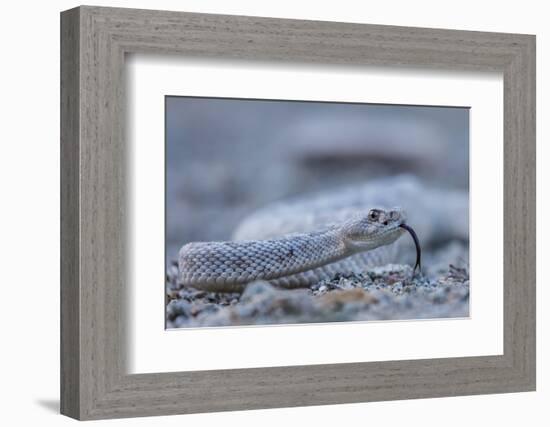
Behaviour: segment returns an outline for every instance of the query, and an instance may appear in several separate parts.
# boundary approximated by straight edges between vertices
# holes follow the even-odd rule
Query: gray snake
[[[409,175],[395,178],[380,180],[336,192],[319,194],[294,200],[275,203],[245,219],[235,231],[233,241],[188,243],[181,248],[178,263],[180,284],[215,292],[241,292],[248,283],[257,280],[265,280],[275,285],[287,288],[303,287],[335,275],[363,271],[370,266],[381,265],[401,259],[406,247],[409,253],[411,248],[398,239],[403,233],[407,224],[417,230],[421,240],[427,244],[451,238],[468,238],[468,198],[464,191],[439,190],[427,188]],[[386,208],[398,205],[404,208]]]

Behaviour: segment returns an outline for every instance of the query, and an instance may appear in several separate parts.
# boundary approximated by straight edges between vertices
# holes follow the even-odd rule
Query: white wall
[[[48,2],[4,2],[2,9],[2,37],[0,150],[0,182],[2,198],[0,229],[1,290],[0,307],[2,334],[1,362],[4,367],[0,377],[2,409],[0,416],[7,425],[29,424],[34,421],[43,425],[66,425],[71,420],[57,415],[58,396],[59,258],[59,113],[59,11],[76,6],[78,2],[57,0]],[[542,1],[463,1],[457,2],[423,1],[309,1],[199,0],[117,1],[95,1],[99,5],[341,21],[493,31],[537,33],[539,201],[538,223],[539,267],[548,257],[548,227],[544,220],[548,215],[548,200],[542,197],[549,174],[542,166],[550,160],[548,145],[540,143],[549,138],[548,125],[542,120],[550,115],[547,77],[550,73],[550,29]],[[547,325],[550,315],[550,293],[544,285],[550,277],[538,267],[538,392],[526,393],[272,410],[111,421],[111,425],[176,425],[182,424],[258,426],[296,425],[307,422],[320,426],[377,424],[419,426],[463,426],[480,421],[503,426],[523,424],[548,425],[548,404],[550,400],[550,373],[547,362],[550,340]]]

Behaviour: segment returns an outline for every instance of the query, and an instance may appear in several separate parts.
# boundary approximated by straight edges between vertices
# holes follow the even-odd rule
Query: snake
[[[364,272],[366,268],[400,260],[410,248],[399,239],[406,232],[412,235],[416,250],[415,271],[420,265],[420,249],[419,238],[428,245],[453,238],[468,239],[468,195],[464,190],[431,189],[414,177],[405,175],[321,193],[273,203],[245,218],[233,233],[233,240],[209,242],[190,242],[181,247],[178,258],[179,282],[184,286],[212,292],[242,292],[249,283],[262,279],[276,286],[289,289],[308,286],[337,275]]]

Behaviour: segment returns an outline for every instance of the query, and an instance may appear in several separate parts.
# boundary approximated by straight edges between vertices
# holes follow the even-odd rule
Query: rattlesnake
[[[211,291],[226,292],[242,291],[247,284],[255,280],[266,280],[275,285],[287,288],[307,286],[320,280],[333,277],[338,273],[344,274],[364,271],[367,267],[399,260],[406,251],[407,245],[398,239],[409,226],[416,230],[424,245],[456,238],[466,240],[468,236],[468,197],[465,191],[440,190],[428,187],[409,175],[377,180],[367,184],[272,204],[246,218],[235,231],[233,241],[219,242],[195,242],[184,245],[179,252],[179,280],[182,285]],[[398,205],[402,207],[386,208]]]

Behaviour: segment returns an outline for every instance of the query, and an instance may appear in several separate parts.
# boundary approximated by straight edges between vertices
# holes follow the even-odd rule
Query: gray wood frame
[[[493,393],[535,390],[535,36],[525,35],[385,26],[94,7],[84,6],[61,13],[61,413],[80,419],[92,419],[204,412]],[[368,64],[425,67],[455,70],[487,70],[503,72],[504,80],[504,355],[496,356],[263,368],[128,375],[125,370],[126,325],[124,300],[126,280],[126,209],[124,113],[125,94],[124,55],[132,52],[163,53],[194,56],[355,65]]]

